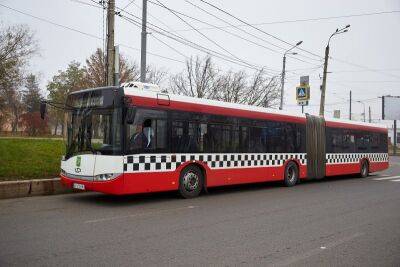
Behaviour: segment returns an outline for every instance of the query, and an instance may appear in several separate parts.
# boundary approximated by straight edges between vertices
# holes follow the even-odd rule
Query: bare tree
[[[249,84],[245,90],[245,104],[266,107],[274,107],[279,103],[277,103],[280,98],[280,94],[278,77],[273,77],[271,78],[266,75],[265,70],[262,69],[256,72],[253,76]]]
[[[0,98],[2,103],[0,113],[0,119],[3,124],[6,120],[11,119],[12,131],[16,132],[18,129],[18,124],[23,107],[21,103],[22,95],[20,90],[24,80],[24,71],[30,57],[36,53],[38,49],[33,34],[27,26],[21,25],[8,26],[10,27],[0,29]]]
[[[227,73],[219,75],[216,80],[215,85],[215,91],[219,93],[217,93],[217,99],[225,102],[240,103],[242,104],[245,103],[246,96],[245,95],[245,91],[247,80],[247,74],[243,71],[234,72],[229,70]]]
[[[214,99],[228,102],[252,105],[266,107],[275,107],[280,97],[279,82],[276,77],[269,77],[266,72],[262,69],[258,71],[251,77],[244,71],[235,72],[231,71],[224,73],[216,68],[209,57],[202,59],[196,57],[195,59],[191,58],[186,61],[186,67],[184,71],[170,78],[170,92],[200,98]]]
[[[211,57],[207,57],[202,60],[197,56],[194,60],[192,57],[186,61],[186,69],[182,72],[178,74],[171,77],[170,82],[170,89],[173,93],[185,95],[195,97],[202,98],[215,99],[217,95],[215,90],[216,88],[215,84],[218,72],[212,62]]]
[[[163,83],[167,75],[167,73],[165,70],[156,68],[151,66],[147,66],[146,71],[146,81],[149,83],[151,83],[159,85]]]

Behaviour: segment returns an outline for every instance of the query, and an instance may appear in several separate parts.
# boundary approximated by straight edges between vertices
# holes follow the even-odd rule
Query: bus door
[[[319,179],[324,177],[326,172],[326,150],[325,141],[326,143],[325,134],[325,122],[324,118],[317,116],[307,115],[306,138],[307,165],[307,177],[310,179]]]

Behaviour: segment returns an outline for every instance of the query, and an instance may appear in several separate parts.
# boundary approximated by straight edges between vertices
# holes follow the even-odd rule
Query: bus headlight
[[[95,175],[94,177],[94,181],[108,181],[114,179],[120,175],[120,173],[106,173],[108,174],[103,174]]]

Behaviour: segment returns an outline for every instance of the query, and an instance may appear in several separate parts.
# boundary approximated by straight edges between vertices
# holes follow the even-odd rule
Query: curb
[[[55,178],[53,179],[27,180],[19,181],[10,181],[0,182],[0,199],[15,198],[34,196],[61,194],[71,193],[74,192],[72,189],[65,188],[61,183],[60,178]]]

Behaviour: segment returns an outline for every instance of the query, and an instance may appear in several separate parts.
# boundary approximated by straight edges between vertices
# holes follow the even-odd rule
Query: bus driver
[[[143,125],[135,125],[136,127],[130,139],[130,149],[136,149],[151,148],[153,143],[154,131],[151,126],[151,124],[152,124],[150,119],[146,119],[142,124]]]

